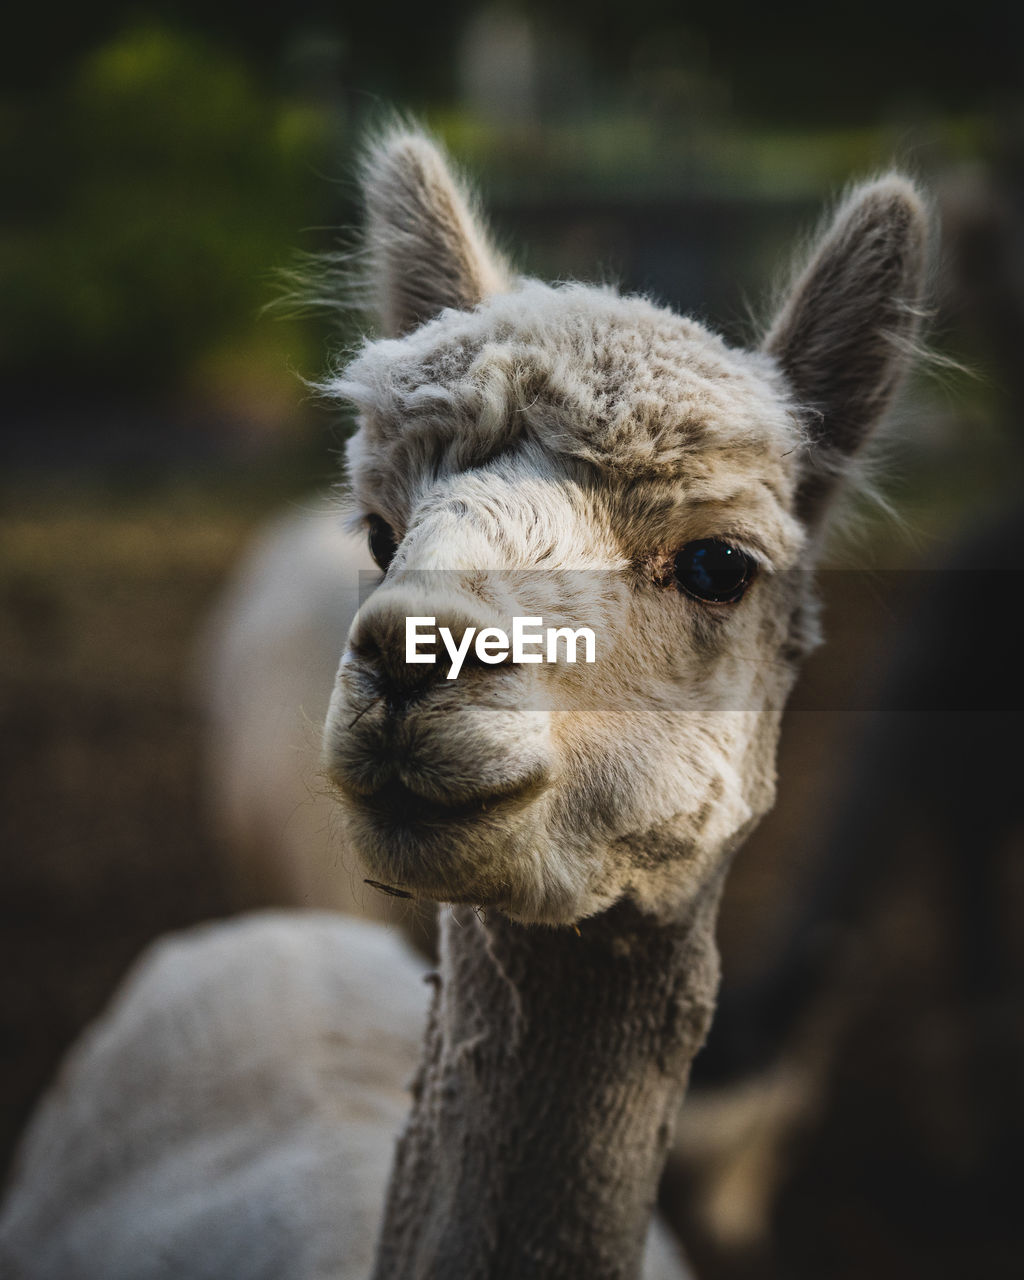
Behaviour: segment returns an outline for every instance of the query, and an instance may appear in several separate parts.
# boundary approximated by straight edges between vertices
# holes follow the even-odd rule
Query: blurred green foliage
[[[1007,0],[837,0],[791,0],[780,6],[745,0],[726,5],[686,4],[676,0],[519,0],[395,0],[387,6],[343,5],[327,0],[293,0],[287,5],[254,5],[248,0],[93,0],[89,5],[8,5],[0,48],[0,82],[22,89],[60,85],[83,48],[109,39],[141,10],[168,27],[204,31],[269,74],[278,67],[281,51],[297,31],[319,28],[336,31],[345,45],[345,75],[358,91],[418,108],[454,100],[458,90],[458,48],[468,26],[483,10],[529,15],[548,45],[576,46],[602,85],[634,78],[649,86],[656,78],[717,78],[747,124],[875,123],[899,103],[917,103],[937,112],[969,112],[1019,92],[1024,44],[1024,7]]]
[[[133,27],[82,58],[66,86],[42,106],[23,103],[3,115],[4,152],[13,152],[15,139],[34,142],[4,157],[16,177],[13,216],[0,234],[0,371],[75,385],[114,381],[120,385],[174,383],[198,358],[223,343],[259,342],[259,310],[274,294],[267,274],[286,259],[302,227],[323,221],[326,185],[320,176],[338,142],[335,121],[319,108],[267,90],[237,56],[197,37],[150,25]],[[297,329],[288,336],[301,365],[301,339]]]
[[[440,0],[430,6],[338,8],[311,0],[257,12],[240,0],[149,0],[141,22],[135,0],[99,0],[61,15],[20,7],[0,44],[0,159],[7,184],[0,216],[0,379],[36,400],[184,390],[207,407],[268,425],[297,419],[298,373],[320,372],[326,344],[323,326],[261,313],[277,292],[273,271],[290,263],[294,250],[331,247],[329,227],[353,221],[347,190],[331,180],[349,173],[349,151],[372,118],[393,107],[425,116],[483,184],[500,233],[531,251],[525,265],[542,273],[621,274],[628,287],[666,289],[665,298],[687,308],[726,300],[715,319],[732,314],[741,291],[760,283],[813,207],[852,176],[903,158],[927,170],[931,147],[940,165],[984,154],[996,94],[1008,92],[1024,41],[1024,18],[994,0],[982,0],[947,29],[948,6],[916,0],[866,0],[853,11],[801,4],[780,15],[754,5],[686,12],[665,0],[596,0],[553,8],[531,0]],[[921,40],[930,13],[927,57]]]

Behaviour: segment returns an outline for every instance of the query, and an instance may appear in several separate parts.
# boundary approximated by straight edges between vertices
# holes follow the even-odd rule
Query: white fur
[[[399,940],[364,922],[327,915],[266,914],[193,931],[161,941],[139,962],[107,1012],[80,1041],[30,1125],[0,1227],[0,1275],[34,1280],[147,1280],[151,1277],[317,1280],[368,1275],[394,1135],[407,1109],[407,1083],[415,1066],[427,1001],[419,963]]]

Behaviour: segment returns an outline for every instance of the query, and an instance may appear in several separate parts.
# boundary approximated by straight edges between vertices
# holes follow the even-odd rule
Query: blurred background
[[[101,1],[73,8],[22,6],[7,15],[0,53],[0,459],[0,1167],[6,1167],[27,1114],[68,1046],[148,940],[165,930],[254,905],[317,900],[317,890],[242,872],[219,801],[209,674],[238,561],[268,519],[321,511],[349,423],[317,405],[303,384],[357,337],[356,321],[269,307],[301,256],[339,248],[359,216],[351,163],[365,132],[394,109],[424,118],[479,185],[499,238],[523,269],[551,278],[610,280],[697,315],[736,341],[749,340],[786,257],[844,183],[897,161],[931,189],[944,228],[928,338],[936,358],[909,381],[888,433],[880,503],[862,504],[823,577],[829,645],[814,657],[785,725],[778,808],[737,863],[721,923],[726,988],[662,1196],[703,1277],[1019,1276],[1024,1266],[1020,1152],[1024,1129],[1024,894],[1019,587],[1024,556],[1024,9],[1001,1],[859,0],[859,4],[704,7],[656,0],[484,4],[458,0],[377,9],[302,0],[264,12],[233,0]]]

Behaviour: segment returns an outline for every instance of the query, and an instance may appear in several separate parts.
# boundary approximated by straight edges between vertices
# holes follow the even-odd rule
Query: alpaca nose
[[[474,635],[495,621],[473,607],[474,601],[445,600],[432,602],[427,599],[410,597],[404,593],[383,591],[376,594],[356,616],[349,639],[349,650],[363,668],[371,673],[389,714],[397,716],[439,684],[448,684],[488,665],[480,661],[472,644],[466,641],[467,633]],[[441,634],[444,628],[463,652],[453,661]],[[457,673],[452,681],[448,679],[453,670]]]
[[[401,812],[408,821],[439,818],[454,807],[494,803],[543,786],[551,770],[550,727],[546,711],[528,705],[529,670],[515,665],[500,666],[475,658],[450,680],[456,666],[437,633],[444,626],[458,642],[486,627],[510,625],[500,619],[499,609],[464,590],[424,590],[398,583],[382,587],[365,603],[353,623],[324,733],[327,771],[349,801],[392,816]],[[433,639],[433,662],[410,663],[405,659],[409,618],[432,618],[433,625],[422,630]]]

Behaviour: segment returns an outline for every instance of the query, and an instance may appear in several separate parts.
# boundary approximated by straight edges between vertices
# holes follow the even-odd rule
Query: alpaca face
[[[346,372],[346,392],[364,411],[350,450],[350,477],[363,515],[394,531],[397,548],[384,581],[357,616],[334,695],[327,760],[348,807],[350,836],[376,879],[410,893],[501,906],[522,919],[573,921],[629,894],[646,904],[679,905],[772,800],[775,730],[803,623],[796,567],[805,536],[792,514],[799,427],[765,360],[732,350],[694,324],[643,302],[595,290],[531,285],[487,301],[472,313],[449,313],[399,342],[375,343]],[[447,663],[415,665],[406,662],[406,619],[431,616],[458,638],[470,626],[511,628],[512,617],[542,617],[546,626],[589,626],[596,638],[596,663],[470,663],[450,682]],[[687,594],[674,569],[682,549],[713,540],[730,546],[757,570],[741,599],[716,603]]]
[[[485,270],[473,256],[489,252],[439,159],[422,139],[398,138],[377,152],[368,201],[402,174],[418,188],[406,201],[422,215],[434,200],[427,286],[390,259],[410,246],[386,225],[370,248],[396,278],[417,284],[380,308],[398,337],[368,344],[333,388],[360,409],[360,427],[349,448],[350,485],[386,575],[356,616],[340,667],[325,735],[326,766],[341,799],[349,839],[374,879],[411,896],[495,906],[524,921],[570,923],[627,898],[659,916],[677,916],[722,872],[729,855],[773,802],[775,741],[785,699],[814,630],[807,571],[827,480],[810,470],[786,334],[810,318],[783,310],[777,350],[735,351],[694,322],[610,290],[507,282],[491,258]],[[511,630],[513,617],[542,618],[544,627],[589,627],[597,638],[594,664],[467,661],[454,680],[447,659],[431,665],[407,662],[407,619],[432,617],[458,640],[469,627]],[[423,322],[429,288],[447,309]],[[459,249],[439,273],[438,253]]]

